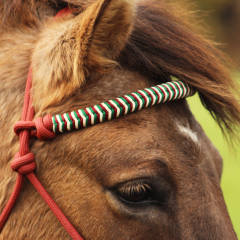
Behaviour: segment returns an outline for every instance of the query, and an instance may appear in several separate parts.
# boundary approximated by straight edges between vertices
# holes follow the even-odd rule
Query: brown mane
[[[147,1],[138,4],[136,18],[133,25],[133,31],[126,46],[117,60],[122,64],[138,71],[142,71],[157,78],[162,82],[165,75],[172,75],[179,78],[195,87],[198,91],[202,103],[207,108],[223,130],[226,129],[230,134],[234,135],[235,129],[239,127],[240,119],[240,108],[235,96],[239,88],[231,78],[226,66],[229,66],[229,58],[223,53],[216,48],[214,43],[205,39],[195,32],[194,27],[186,23],[181,16],[186,14],[182,11],[177,9],[172,5],[164,1],[152,2]],[[81,9],[81,6],[86,5],[86,1],[64,0],[66,1],[46,1],[48,0],[36,1],[32,0],[26,1],[10,0],[6,1],[2,0],[0,3],[1,11],[1,31],[3,32],[10,27],[14,28],[21,25],[34,26],[41,16],[38,15],[38,9],[44,7],[44,4],[50,4],[53,8],[57,10],[68,5],[75,8]]]

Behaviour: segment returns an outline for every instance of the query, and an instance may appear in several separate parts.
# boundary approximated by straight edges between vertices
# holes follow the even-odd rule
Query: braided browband
[[[183,98],[194,95],[195,94],[195,90],[187,84],[181,81],[173,81],[142,90],[114,99],[94,106],[63,114],[52,116],[52,125],[53,123],[52,131],[56,133],[69,131],[96,124],[97,123],[112,119],[150,106],[167,101]]]
[[[26,85],[22,117],[21,121],[17,122],[14,126],[14,131],[19,137],[20,144],[19,151],[15,156],[11,164],[12,169],[18,173],[16,183],[11,195],[4,209],[0,216],[0,234],[17,200],[23,186],[25,175],[32,183],[58,219],[74,240],[83,240],[83,239],[41,184],[34,172],[36,168],[35,157],[30,151],[29,141],[31,137],[36,137],[39,139],[44,141],[55,137],[60,132],[70,131],[115,118],[143,108],[167,101],[183,98],[194,95],[195,91],[187,84],[180,81],[169,82],[129,94],[100,104],[95,106],[64,114],[52,116],[48,114],[44,118],[40,117],[36,118],[33,122],[34,115],[35,115],[30,94],[32,83],[32,68],[30,67]],[[55,18],[67,14],[72,11],[68,8],[64,8],[57,14]]]

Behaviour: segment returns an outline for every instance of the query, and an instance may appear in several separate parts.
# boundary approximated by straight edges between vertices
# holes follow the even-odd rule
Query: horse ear
[[[81,14],[76,19],[73,27],[69,30],[68,35],[75,38],[77,42],[77,46],[75,50],[79,50],[75,54],[75,74],[77,77],[79,70],[87,75],[90,70],[104,70],[107,68],[112,67],[116,58],[125,45],[131,31],[133,12],[133,4],[126,0],[99,0],[89,7]]]
[[[41,108],[39,99],[48,98],[45,102],[48,106],[60,100],[64,97],[71,94],[83,84],[91,72],[97,71],[104,72],[115,64],[115,60],[125,45],[131,31],[134,9],[133,3],[128,0],[98,0],[87,8],[77,16],[70,15],[65,17],[61,17],[47,26],[42,33],[42,38],[38,43],[33,54],[33,98],[34,106],[37,110],[44,107],[44,101],[41,101]]]
[[[83,12],[82,17],[80,15],[80,41],[83,41],[83,36],[89,36],[85,40],[85,44],[90,44],[93,49],[99,53],[104,57],[112,58],[115,59],[125,45],[130,33],[131,29],[133,14],[133,5],[130,1],[126,0],[100,0]]]

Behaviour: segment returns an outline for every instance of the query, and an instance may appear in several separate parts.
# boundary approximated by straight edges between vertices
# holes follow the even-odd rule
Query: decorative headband
[[[0,233],[17,200],[23,185],[25,176],[29,179],[53,212],[58,219],[74,240],[83,240],[83,239],[41,184],[34,172],[36,168],[35,155],[31,153],[29,143],[30,137],[36,137],[39,139],[44,141],[55,137],[57,133],[69,131],[92,125],[124,115],[146,107],[167,101],[183,98],[194,95],[195,91],[187,84],[180,81],[169,82],[129,94],[91,107],[59,115],[51,116],[49,114],[43,117],[39,117],[32,121],[35,114],[30,93],[32,82],[32,68],[30,67],[26,85],[22,117],[21,121],[17,122],[14,126],[14,131],[19,137],[20,144],[19,151],[15,156],[11,164],[11,168],[18,173],[16,183],[10,198],[0,216]],[[64,8],[55,16],[57,17],[67,14],[72,11],[68,8]]]
[[[53,116],[52,117],[52,131],[55,133],[60,133],[73,130],[78,129],[92,125],[112,119],[135,111],[144,108],[160,103],[177,99],[184,98],[194,95],[196,91],[186,83],[179,81],[174,81],[158,85],[150,88],[146,88],[143,90],[139,90],[130,94],[96,105],[83,109]]]

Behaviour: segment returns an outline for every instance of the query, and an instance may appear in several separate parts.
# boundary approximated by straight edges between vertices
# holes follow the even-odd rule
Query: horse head
[[[136,3],[126,0],[97,0],[93,3],[69,1],[71,12],[56,19],[52,17],[59,9],[52,3],[25,2],[14,14],[21,13],[20,8],[29,9],[29,16],[12,19],[12,31],[3,31],[1,38],[0,80],[2,84],[0,110],[2,153],[0,167],[1,186],[0,211],[4,207],[10,195],[16,176],[10,169],[10,163],[18,148],[18,139],[10,128],[21,116],[24,88],[30,63],[32,67],[32,98],[36,117],[42,117],[47,114],[61,114],[86,107],[142,89],[170,81],[172,75],[184,81],[197,90],[203,103],[222,127],[230,134],[240,121],[240,110],[232,92],[235,85],[221,61],[222,54],[211,43],[200,36],[179,16],[183,13],[171,5],[163,2],[142,2]],[[222,169],[222,158],[192,114],[185,99],[179,99],[154,106],[100,124],[58,135],[54,139],[43,142],[36,139],[31,140],[31,151],[35,154],[36,174],[38,178],[73,225],[84,239],[237,239],[224,200],[220,184]],[[1,234],[0,239],[68,239],[69,235],[61,225],[29,181],[25,181],[20,197]],[[31,15],[31,24],[25,20]]]

